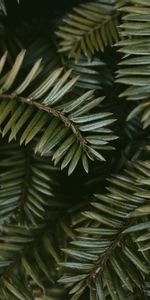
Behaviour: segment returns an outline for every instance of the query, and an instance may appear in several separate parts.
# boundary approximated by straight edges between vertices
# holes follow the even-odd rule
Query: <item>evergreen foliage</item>
[[[150,139],[149,131],[150,117],[150,0],[121,0],[65,1],[53,3],[49,1],[33,1],[0,0],[0,300],[148,300],[150,296]]]

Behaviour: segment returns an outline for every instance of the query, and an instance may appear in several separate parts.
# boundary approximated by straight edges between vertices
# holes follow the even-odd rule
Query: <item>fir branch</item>
[[[119,68],[117,77],[115,82],[121,83],[128,86],[120,95],[120,97],[126,97],[127,100],[134,100],[134,106],[132,110],[128,116],[128,121],[140,114],[141,121],[145,130],[149,125],[150,105],[149,101],[150,95],[150,90],[149,86],[150,80],[150,73],[149,71],[150,67],[149,60],[150,50],[149,52],[150,42],[149,19],[150,9],[149,1],[144,1],[136,0],[134,1],[126,1],[123,7],[119,9],[122,14],[122,23],[120,26],[120,36],[122,37],[121,41],[117,45],[119,46],[119,50],[124,56],[122,60],[119,64]]]
[[[134,283],[139,288],[139,292],[144,294],[143,286],[145,281],[142,278],[147,274],[149,277],[149,263],[147,264],[147,260],[148,256],[144,254],[144,251],[149,251],[149,247],[145,247],[141,248],[140,240],[136,237],[136,232],[144,231],[143,236],[147,235],[147,231],[149,228],[149,205],[145,196],[149,194],[149,190],[143,188],[143,184],[146,184],[146,179],[149,173],[150,167],[149,161],[141,162],[131,162],[130,168],[123,175],[114,176],[111,180],[112,186],[108,187],[109,193],[95,195],[97,201],[91,203],[93,210],[82,213],[84,217],[82,221],[82,226],[76,229],[80,236],[71,242],[71,247],[63,250],[67,255],[67,261],[60,263],[64,271],[63,275],[59,282],[72,286],[71,292],[75,298],[78,294],[78,288],[76,292],[76,287],[82,285],[81,294],[84,294],[85,289],[89,288],[89,290],[95,288],[96,293],[105,299],[105,295],[109,294],[112,300],[119,300],[120,291],[116,289],[119,283],[121,286],[121,292],[123,296],[127,295],[126,288],[132,294],[135,288]],[[74,276],[72,276],[72,270],[74,267]],[[133,272],[130,275],[131,267]],[[114,297],[114,290],[116,292]]]
[[[87,140],[83,137],[77,125],[73,122],[66,116],[65,117],[65,113],[61,111],[56,108],[51,107],[47,105],[37,102],[29,98],[25,98],[20,96],[16,97],[12,96],[14,95],[0,94],[0,96],[1,100],[6,99],[10,101],[17,101],[22,103],[36,108],[40,111],[44,111],[53,116],[60,119],[64,124],[65,126],[66,127],[72,130],[72,131],[76,136],[77,140],[79,141],[80,145],[83,149],[83,150],[88,152],[88,148],[86,149]]]
[[[98,276],[100,272],[102,272],[107,264],[108,261],[113,254],[113,251],[117,249],[116,248],[121,246],[121,244],[123,241],[125,234],[125,232],[124,231],[130,227],[130,226],[134,224],[134,220],[132,219],[126,222],[121,230],[117,235],[110,245],[106,250],[106,251],[100,258],[97,262],[95,269],[93,270],[89,276],[91,279],[95,280],[96,276]]]
[[[104,48],[108,45],[112,45],[114,41],[118,41],[118,33],[117,29],[118,17],[118,12],[114,8],[115,1],[108,3],[104,4],[103,1],[94,1],[86,4],[82,4],[78,7],[74,8],[72,14],[69,14],[63,21],[64,25],[60,26],[56,34],[60,39],[58,51],[61,52],[68,52],[70,57],[76,58],[76,61],[79,60],[81,53],[83,53],[90,60],[95,51],[104,51]]]
[[[111,134],[111,130],[105,128],[107,125],[112,124],[115,120],[109,117],[112,113],[102,112],[94,115],[91,111],[102,102],[103,97],[94,98],[94,91],[90,90],[79,97],[70,101],[65,101],[64,95],[68,94],[72,98],[70,91],[75,85],[78,79],[78,75],[70,80],[71,69],[62,74],[62,68],[57,68],[51,72],[41,81],[41,59],[37,60],[29,72],[19,86],[9,93],[10,89],[12,89],[17,80],[18,74],[22,70],[22,66],[25,54],[25,49],[17,57],[14,64],[9,72],[2,77],[0,93],[1,104],[0,121],[3,137],[10,131],[9,141],[17,137],[17,134],[25,128],[20,138],[20,143],[29,143],[37,135],[42,135],[36,146],[35,151],[45,155],[51,155],[54,148],[57,150],[52,157],[56,164],[62,160],[61,169],[69,165],[68,174],[70,175],[74,170],[80,159],[86,172],[88,172],[88,162],[87,158],[94,159],[105,160],[103,156],[96,149],[101,149],[102,145],[106,145],[102,148],[107,150],[107,144],[110,136],[110,140],[118,138]],[[39,86],[35,89],[31,89],[30,93],[24,96],[24,94],[32,82],[36,84],[36,76]],[[7,59],[6,52],[1,59],[1,71],[3,70]],[[100,133],[108,135],[108,139],[100,141]],[[58,139],[57,132],[61,133]],[[3,122],[7,122],[3,128]],[[7,121],[8,115],[11,118]],[[61,105],[58,104],[62,101]]]

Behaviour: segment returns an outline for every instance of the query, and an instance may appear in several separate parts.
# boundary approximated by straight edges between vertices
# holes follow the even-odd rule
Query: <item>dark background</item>
[[[14,35],[13,34],[17,35],[19,39],[24,41],[26,46],[28,46],[28,40],[30,45],[31,40],[44,35],[47,36],[52,32],[53,34],[60,23],[63,17],[70,11],[72,7],[84,2],[84,0],[24,0],[20,0],[20,4],[17,3],[17,0],[5,0],[7,15],[0,15],[0,26],[4,28],[0,33],[1,37],[8,35],[9,37]]]
[[[55,14],[62,14],[70,9],[73,5],[77,5],[82,1],[80,0],[20,0],[20,4],[18,5],[16,0],[5,0],[6,6],[7,6],[7,10],[9,17],[9,21],[17,22],[20,19],[22,19],[22,17],[27,18],[31,18],[37,16],[41,16],[45,17],[45,16],[49,17],[54,15]],[[84,2],[83,0],[82,3]]]

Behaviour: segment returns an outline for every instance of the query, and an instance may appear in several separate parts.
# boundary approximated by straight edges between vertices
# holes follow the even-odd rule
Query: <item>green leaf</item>
[[[0,61],[0,75],[2,72],[7,59],[8,53],[8,51],[5,51],[5,52],[1,58]]]
[[[23,293],[21,292],[12,285],[12,284],[5,280],[4,283],[4,284],[6,287],[11,293],[12,294],[18,299],[23,300],[30,299],[23,296],[25,295],[21,294]]]
[[[112,257],[111,260],[110,260],[114,270],[117,274],[118,276],[126,287],[127,287],[129,291],[133,292],[133,288],[129,278],[128,277],[125,270],[124,271],[124,266],[120,264],[122,263],[114,257]]]
[[[91,264],[80,263],[68,262],[61,262],[63,263],[58,263],[65,268],[70,269],[79,270],[83,270],[83,268],[85,273],[92,269],[93,265]]]
[[[99,299],[100,300],[105,300],[106,299],[104,294],[104,290],[102,284],[102,282],[100,276],[98,277],[96,277],[95,286],[96,284],[96,292]]]
[[[14,94],[19,95],[24,91],[35,78],[39,73],[41,70],[41,63],[42,59],[38,59],[40,60],[37,60],[32,68],[28,74],[25,79],[20,85],[14,92]]]
[[[118,294],[117,293],[115,285],[114,287],[113,279],[109,271],[108,267],[105,267],[104,272],[104,278],[109,292],[113,300],[119,300]]]
[[[4,84],[1,88],[3,92],[5,92],[9,90],[14,82],[19,71],[23,61],[26,51],[24,50],[23,49],[17,57],[13,67],[8,76],[7,79]]]
[[[149,274],[149,270],[148,269],[141,259],[136,255],[126,246],[123,250],[125,254],[135,265],[135,266],[146,274]]]
[[[76,167],[77,163],[78,165],[78,161],[79,161],[82,154],[82,149],[79,145],[75,153],[71,162],[69,166],[68,173],[68,175],[71,175]]]

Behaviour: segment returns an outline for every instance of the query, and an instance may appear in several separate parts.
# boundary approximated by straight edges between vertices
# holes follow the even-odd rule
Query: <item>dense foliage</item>
[[[148,300],[150,296],[150,138],[149,132],[150,120],[150,0],[129,0],[53,1],[0,0],[0,300]]]

